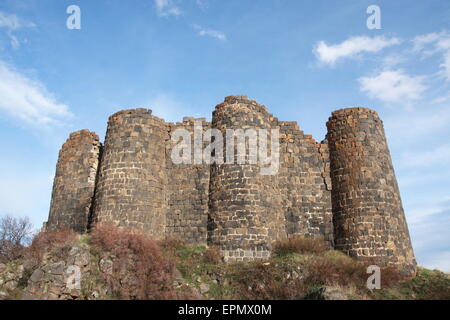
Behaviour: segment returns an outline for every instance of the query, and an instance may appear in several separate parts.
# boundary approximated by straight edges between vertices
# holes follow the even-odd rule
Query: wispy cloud
[[[436,32],[418,36],[413,39],[414,49],[415,51],[423,53],[426,56],[431,56],[435,54],[442,54],[440,65],[441,71],[441,75],[445,77],[450,82],[450,33],[447,31],[441,31],[443,32],[436,33]]]
[[[35,24],[23,21],[23,20],[18,18],[15,14],[10,14],[0,11],[0,28],[5,29],[8,36],[10,40],[11,46],[15,49],[20,46],[20,42],[14,34],[14,30],[15,31],[21,28],[30,28],[35,27]]]
[[[399,114],[391,115],[385,118],[384,120],[386,131],[394,133],[390,140],[398,140],[399,143],[404,143],[406,138],[416,141],[418,136],[428,136],[434,133],[438,133],[439,130],[447,128],[450,121],[450,108],[442,108],[431,112],[407,113],[403,112]],[[414,131],[410,129],[414,127]]]
[[[442,64],[440,66],[442,69],[442,74],[446,77],[447,81],[450,81],[450,50],[443,55],[444,60]]]
[[[408,152],[402,155],[401,160],[402,166],[406,168],[414,167],[418,167],[437,166],[445,167],[449,164],[450,160],[450,144],[446,144],[437,147],[432,150],[421,152],[413,151],[415,152]]]
[[[154,0],[154,3],[158,16],[162,17],[175,16],[179,16],[183,14],[183,12],[178,4],[177,0]],[[214,29],[205,28],[197,24],[192,24],[192,26],[196,31],[197,35],[202,36],[208,36],[222,41],[226,41],[227,39],[226,35],[222,32]],[[196,0],[196,5],[201,9],[205,9],[209,3],[206,0]]]
[[[181,9],[174,0],[154,0],[154,3],[158,16],[164,17],[171,16],[179,16],[183,13]]]
[[[421,35],[416,36],[412,41],[414,46],[414,51],[420,51],[427,54],[431,54],[435,53],[440,49],[450,49],[450,35],[447,31],[443,31],[438,33],[437,32]],[[434,45],[431,48],[430,45]]]
[[[439,252],[433,255],[432,256],[427,262],[428,269],[429,268],[431,268],[446,272],[450,272],[450,251],[445,251],[443,252]]]
[[[409,205],[405,209],[408,217],[409,227],[416,256],[420,265],[430,268],[436,268],[442,271],[450,272],[450,257],[448,253],[450,249],[448,245],[450,242],[450,237],[448,231],[448,226],[450,222],[450,207],[448,203],[448,199],[441,202],[432,199],[428,199],[421,199],[422,203],[412,206],[412,210],[408,210]]]
[[[20,22],[18,17],[14,14],[8,14],[1,11],[0,12],[0,27],[5,28],[7,28],[9,30],[15,30],[21,27],[22,27],[22,23]]]
[[[447,197],[437,202],[435,198],[426,199],[428,198],[421,199],[422,203],[420,204],[415,203],[412,205],[406,205],[405,207],[410,217],[410,222],[415,224],[422,223],[426,220],[431,216],[440,215],[447,213],[450,209],[450,198]]]
[[[193,27],[196,31],[199,36],[207,36],[215,38],[222,41],[226,41],[227,39],[226,35],[223,32],[216,30],[205,28],[202,27],[196,24],[194,24]]]
[[[173,122],[177,122],[181,121],[183,117],[189,115],[192,111],[184,104],[171,95],[164,93],[159,93],[154,96],[151,99],[146,105],[153,111],[153,114],[164,119],[164,120]]]
[[[373,77],[361,77],[359,80],[361,91],[367,93],[369,97],[381,100],[386,103],[391,103],[408,104],[421,98],[423,93],[427,88],[424,83],[424,76],[411,76],[407,74],[402,70],[398,70],[386,70]]]
[[[389,39],[382,36],[372,37],[361,36],[357,37],[352,37],[339,44],[333,45],[329,45],[324,41],[319,41],[313,51],[320,62],[330,65],[334,65],[339,60],[346,58],[354,58],[363,53],[375,53],[380,51],[387,47],[399,44],[400,40],[394,37]]]
[[[58,124],[72,116],[68,106],[62,103],[58,103],[51,93],[49,93],[43,84],[38,81],[29,78],[23,75],[4,62],[0,61],[0,110],[9,116],[30,126],[45,129],[52,125]]]
[[[398,66],[399,65],[404,63],[407,62],[407,59],[403,54],[399,53],[394,53],[396,54],[391,54],[384,57],[383,56],[382,63],[383,67],[386,69],[390,69]]]
[[[203,9],[207,8],[209,4],[208,0],[196,0],[196,2],[197,6],[201,8],[202,9]]]

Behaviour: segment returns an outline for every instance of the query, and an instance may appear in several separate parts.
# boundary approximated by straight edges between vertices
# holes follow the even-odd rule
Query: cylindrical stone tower
[[[157,239],[164,237],[165,233],[167,202],[166,195],[167,177],[166,173],[165,142],[168,138],[168,132],[164,121],[151,115],[151,110],[146,109],[123,110],[110,117],[102,155],[95,199],[93,223],[111,223],[121,227],[125,227],[138,230]]]
[[[224,103],[218,105],[213,113],[212,128],[220,130],[224,138],[224,157],[231,157],[227,152],[227,148],[233,150],[232,163],[216,164],[211,165],[210,194],[209,236],[210,243],[218,245],[224,254],[225,261],[248,260],[268,257],[270,253],[271,242],[286,236],[284,221],[284,214],[281,207],[281,198],[278,188],[277,174],[273,175],[261,175],[261,167],[265,167],[259,161],[255,164],[248,162],[250,141],[246,139],[246,150],[245,157],[247,161],[243,164],[238,164],[237,153],[238,143],[236,139],[233,147],[226,138],[228,129],[238,130],[257,129],[271,129],[273,117],[268,113],[265,107],[243,96],[226,97]]]
[[[333,112],[327,124],[331,166],[333,220],[335,231],[335,248],[364,261],[373,261],[383,266],[394,266],[407,275],[414,275],[416,267],[416,263],[391,158],[386,139],[382,122],[375,111],[363,108],[349,108]]]
[[[94,194],[97,171],[99,159],[99,154],[101,146],[97,134],[86,130],[81,130],[71,134],[60,150],[53,187],[49,217],[46,226],[46,231],[59,231],[65,229],[70,229],[82,233],[86,232]]]

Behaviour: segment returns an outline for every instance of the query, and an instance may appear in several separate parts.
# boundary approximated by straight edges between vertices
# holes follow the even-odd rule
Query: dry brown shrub
[[[370,274],[367,273],[367,269],[369,265],[377,265],[377,263],[368,261],[364,262],[356,260],[340,252],[335,251],[331,251],[322,256],[317,256],[312,259],[308,265],[308,276],[305,280],[310,286],[331,285],[345,286],[351,284],[352,284],[360,288],[365,288]],[[382,288],[389,288],[397,286],[403,279],[401,275],[397,269],[388,265],[387,267],[381,267],[381,284]]]
[[[67,229],[62,231],[54,232],[41,232],[34,237],[30,246],[26,248],[24,256],[28,259],[32,259],[38,262],[42,261],[44,254],[47,252],[58,250],[64,250],[64,248],[68,248],[78,238],[78,234],[71,230]]]
[[[111,287],[114,294],[121,299],[136,299],[145,300],[150,299],[154,300],[159,299],[173,299],[177,298],[177,294],[173,289],[174,274],[175,266],[174,261],[163,254],[155,241],[139,233],[129,230],[125,230],[109,225],[98,225],[92,230],[90,241],[92,247],[100,253],[109,252],[113,259],[113,274],[107,279]]]
[[[334,285],[343,286],[351,284],[358,284],[365,285],[368,276],[364,265],[350,258],[339,258],[337,259],[328,257],[316,256],[307,264],[308,270],[307,276],[304,282],[311,286]]]
[[[203,254],[203,258],[206,263],[214,264],[218,264],[222,262],[223,260],[223,256],[218,246],[210,246],[205,250]]]
[[[232,266],[231,272],[228,276],[230,279],[233,291],[239,294],[239,299],[260,300],[295,300],[302,299],[306,293],[301,277],[292,278],[292,270],[283,268],[272,261],[258,261],[256,262],[243,264],[239,263]],[[290,277],[286,276],[291,273]]]
[[[381,288],[392,288],[397,286],[401,283],[405,281],[406,279],[397,268],[390,266],[386,266],[388,267],[381,267]],[[367,277],[369,276],[368,274]]]
[[[157,242],[157,243],[163,250],[172,251],[178,248],[186,245],[186,243],[184,240],[177,238],[173,238],[170,237],[166,238]]]
[[[293,237],[275,242],[273,249],[275,255],[280,256],[295,253],[303,254],[306,253],[312,253],[319,254],[329,250],[329,248],[324,240],[319,239],[309,238],[298,236]]]

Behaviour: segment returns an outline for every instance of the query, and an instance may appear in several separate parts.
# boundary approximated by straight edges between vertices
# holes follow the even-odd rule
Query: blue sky
[[[350,106],[361,106],[376,109],[384,121],[417,259],[420,265],[450,271],[450,141],[450,2],[446,0],[412,1],[317,0],[313,1],[283,0],[129,0],[1,0],[0,5],[0,141],[2,148],[0,159],[0,215],[30,216],[37,227],[47,218],[53,177],[59,148],[71,131],[86,128],[96,131],[103,139],[108,115],[124,108],[146,107],[167,120],[176,121],[185,116],[211,117],[212,109],[228,95],[244,94],[264,104],[280,119],[297,121],[302,129],[320,141],[325,137],[327,120],[332,110]],[[66,8],[75,4],[81,8],[81,30],[68,30]],[[366,8],[377,4],[381,10],[381,30],[368,30]]]

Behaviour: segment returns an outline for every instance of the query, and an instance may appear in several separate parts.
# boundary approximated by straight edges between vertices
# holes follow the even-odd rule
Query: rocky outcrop
[[[15,291],[18,288],[20,279],[22,278],[24,271],[24,267],[22,264],[12,263],[6,264],[0,263],[0,300],[10,297]]]
[[[22,261],[17,261],[6,264],[0,264],[0,299],[45,300],[91,299],[107,298],[109,293],[105,275],[111,270],[104,266],[108,264],[106,259],[99,259],[92,255],[89,246],[81,244],[77,244],[68,248],[61,248],[55,252],[47,253],[39,264],[31,259]]]
[[[98,277],[103,272],[96,260],[91,255],[88,245],[77,245],[70,248],[65,257],[60,257],[49,255],[43,263],[33,270],[26,286],[23,291],[21,298],[25,300],[46,299],[54,300],[61,299],[65,300],[82,298],[89,299],[93,298],[106,297],[108,292],[105,284]],[[91,289],[89,293],[86,289]]]
[[[140,262],[136,256],[130,255],[124,259],[106,251],[100,251],[85,243],[77,241],[75,243],[54,248],[45,254],[39,262],[34,259],[24,259],[0,265],[0,300],[94,300],[127,299],[143,299],[139,294],[142,287],[138,275],[134,270],[135,264]],[[188,297],[194,299],[202,299],[201,292],[185,281],[179,271],[175,270],[173,281],[174,292],[188,292]]]

